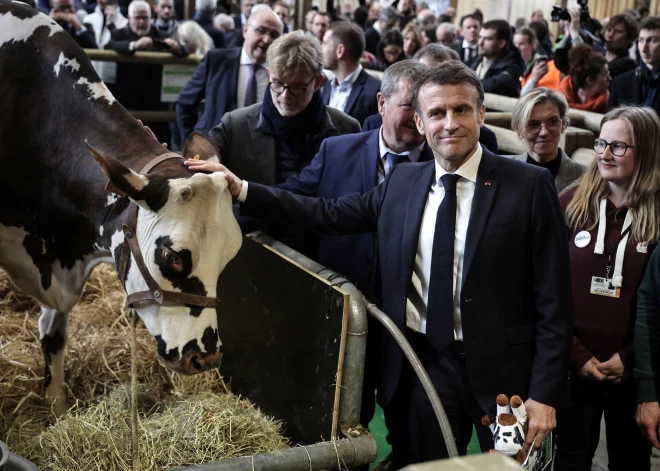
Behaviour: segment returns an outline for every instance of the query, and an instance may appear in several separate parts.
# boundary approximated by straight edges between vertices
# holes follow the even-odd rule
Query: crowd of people
[[[207,136],[218,147],[221,164],[199,161],[185,162],[193,171],[224,171],[237,204],[234,210],[245,233],[259,228],[351,280],[401,327],[430,375],[444,405],[461,454],[465,454],[474,426],[483,452],[493,448],[493,436],[480,419],[493,411],[497,394],[520,395],[525,401],[530,425],[523,444],[526,452],[553,432],[556,437],[555,470],[589,470],[599,441],[601,417],[605,417],[610,470],[649,470],[652,446],[660,449],[660,253],[654,251],[660,237],[660,21],[645,9],[621,12],[606,20],[585,19],[579,9],[568,8],[557,38],[553,37],[542,10],[515,22],[484,18],[480,10],[457,19],[453,8],[439,14],[412,0],[324,12],[309,10],[303,30],[292,30],[288,4],[196,0],[194,19],[180,22],[174,0],[134,0],[126,5],[104,0],[84,11],[71,0],[52,0],[48,13],[84,48],[100,47],[131,55],[137,51],[163,51],[182,57],[194,53],[203,59],[176,101],[177,126],[150,124],[158,139],[169,142],[170,130],[184,143],[193,131]],[[380,469],[397,469],[408,464],[447,457],[442,434],[421,385],[388,334],[370,324],[361,421],[368,424],[377,400],[384,410],[393,452]],[[121,103],[129,109],[167,109],[159,100],[161,72],[157,66],[98,62],[93,66]],[[593,145],[595,160],[587,167],[577,163],[559,146],[572,109],[606,113]],[[510,126],[528,150],[520,155],[499,157],[497,137],[485,124],[484,92],[518,98]],[[382,71],[379,80],[368,69]]]

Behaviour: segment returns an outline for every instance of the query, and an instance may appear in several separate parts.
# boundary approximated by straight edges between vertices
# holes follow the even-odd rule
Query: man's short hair
[[[288,13],[289,11],[289,6],[285,3],[282,1],[280,0],[273,3],[272,7],[273,11],[276,6],[281,6],[286,8]]]
[[[400,80],[404,80],[408,81],[414,90],[416,84],[425,74],[428,69],[424,64],[416,61],[407,59],[393,64],[387,68],[383,74],[381,81],[381,87],[380,91],[387,100],[398,92]]]
[[[232,17],[224,13],[220,13],[213,17],[213,26],[219,29],[222,29],[221,26],[225,26],[229,30],[235,29],[235,23]]]
[[[317,16],[325,16],[329,21],[330,23],[330,15],[326,12],[316,12],[316,13],[313,18],[315,18]]]
[[[639,29],[637,21],[635,18],[628,14],[622,13],[623,14],[618,14],[611,17],[607,25],[608,29],[619,24],[623,24],[626,30],[626,37],[631,43],[634,42],[638,35]]]
[[[440,23],[440,24],[448,22],[448,23],[452,23],[452,17],[451,15],[447,13],[442,13],[444,14],[439,15],[437,19],[438,23]]]
[[[483,24],[482,29],[495,30],[496,32],[497,39],[500,40],[504,39],[508,45],[511,41],[511,28],[508,22],[504,20],[490,20]]]
[[[437,26],[437,30],[438,29],[442,28],[450,34],[454,35],[455,38],[457,35],[457,30],[455,26],[450,22],[443,22],[445,23],[441,23]]]
[[[460,60],[460,56],[455,50],[438,43],[430,43],[417,51],[413,57],[413,60],[420,61],[425,57],[431,57],[435,63],[439,63],[450,60]]]
[[[660,17],[654,16],[650,16],[642,20],[639,26],[639,30],[653,30],[660,29]]]
[[[528,41],[536,52],[539,48],[539,43],[535,33],[532,29],[527,27],[519,28],[515,33],[526,37]]]
[[[462,29],[463,25],[463,22],[467,19],[471,19],[477,21],[481,26],[481,20],[476,16],[472,14],[468,14],[461,17],[460,22],[459,24]]]
[[[365,49],[365,39],[363,31],[359,26],[354,23],[343,21],[341,22],[337,22],[330,26],[329,31],[332,31],[332,40],[335,46],[343,44],[346,50],[348,57],[355,62],[359,61]]]
[[[277,18],[278,22],[278,23],[282,23],[281,20],[277,14],[275,14],[269,5],[264,3],[265,4],[257,4],[253,6],[250,12],[250,15],[248,19],[253,19],[256,15],[258,13],[262,11],[266,11],[271,12],[273,18]]]
[[[473,86],[477,92],[477,108],[480,109],[484,102],[484,89],[481,81],[474,71],[459,61],[448,61],[442,63],[435,67],[429,69],[419,81],[415,84],[413,95],[413,107],[417,114],[422,116],[418,100],[419,92],[423,86],[427,84],[444,85],[459,85],[463,84]]]
[[[145,1],[143,0],[134,0],[129,4],[128,9],[128,13],[129,17],[132,17],[134,13],[137,9],[146,9],[148,12],[149,16],[151,16],[151,8],[149,4]]]
[[[267,60],[270,70],[277,74],[280,78],[295,74],[301,71],[305,71],[316,77],[322,74],[323,68],[323,54],[319,41],[314,37],[307,35],[302,30],[297,30],[280,37],[269,46],[267,53]]]
[[[382,8],[379,13],[378,18],[380,20],[386,21],[398,20],[399,16],[397,10],[391,7],[386,7],[388,8]]]
[[[215,10],[215,9],[217,5],[217,0],[195,0],[195,9],[198,11],[208,11]]]

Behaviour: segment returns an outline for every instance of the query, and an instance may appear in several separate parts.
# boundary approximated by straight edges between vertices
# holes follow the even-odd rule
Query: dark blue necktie
[[[407,155],[393,154],[395,153],[386,152],[386,157],[390,170],[395,164],[410,162],[409,156]]]
[[[247,86],[245,98],[245,107],[255,104],[257,101],[257,72],[259,65],[253,63],[251,66],[251,74]]]
[[[453,276],[457,197],[456,192],[456,186],[459,176],[454,174],[445,174],[440,178],[445,192],[444,197],[438,209],[433,240],[430,278],[427,308],[427,339],[440,353],[454,341],[453,304]]]

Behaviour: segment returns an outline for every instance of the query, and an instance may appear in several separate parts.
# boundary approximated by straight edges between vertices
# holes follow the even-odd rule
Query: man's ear
[[[417,126],[418,131],[421,135],[425,135],[425,129],[422,117],[416,112],[415,111],[414,117],[416,126]]]
[[[322,74],[320,74],[316,79],[314,83],[314,91],[316,92],[323,84],[325,80],[325,76]]]
[[[383,94],[379,92],[377,94],[377,99],[378,111],[381,116],[384,116],[385,102],[385,98]]]
[[[205,136],[197,132],[193,132],[188,139],[186,143],[183,155],[187,159],[203,160],[206,161],[219,162],[219,153],[212,141]]]
[[[342,59],[344,56],[346,52],[346,48],[345,48],[344,44],[339,44],[336,48],[336,54],[338,59]]]
[[[478,115],[479,127],[481,127],[484,125],[485,121],[486,106],[484,102],[479,110]]]
[[[247,31],[248,26],[247,23],[242,27],[242,34],[244,39],[246,39]]]

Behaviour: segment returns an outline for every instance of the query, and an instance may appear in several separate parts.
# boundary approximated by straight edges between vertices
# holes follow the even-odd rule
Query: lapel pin
[[[486,183],[485,181],[485,186],[491,186],[491,183],[487,181]]]

